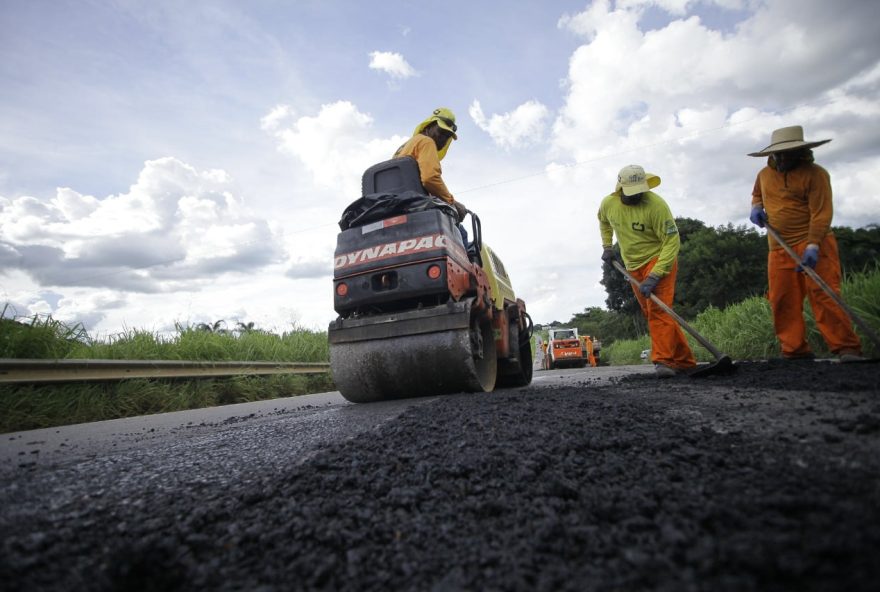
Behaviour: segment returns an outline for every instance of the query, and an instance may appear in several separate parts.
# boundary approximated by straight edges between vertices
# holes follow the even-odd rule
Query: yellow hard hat
[[[432,114],[418,125],[415,129],[413,135],[416,135],[422,132],[426,126],[432,122],[436,121],[439,127],[451,133],[451,138],[438,152],[438,157],[442,160],[446,153],[451,143],[452,139],[457,139],[457,127],[454,113],[448,108],[441,107],[434,110]]]

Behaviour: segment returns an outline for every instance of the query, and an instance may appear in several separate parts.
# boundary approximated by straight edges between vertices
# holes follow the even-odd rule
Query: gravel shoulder
[[[164,438],[70,462],[7,467],[0,490],[0,579],[15,589],[48,590],[391,590],[874,590],[880,572],[880,365],[744,363],[732,377],[655,379],[644,368],[538,372],[532,386],[515,390],[414,400],[384,413],[370,405],[328,406],[228,424],[179,440]]]

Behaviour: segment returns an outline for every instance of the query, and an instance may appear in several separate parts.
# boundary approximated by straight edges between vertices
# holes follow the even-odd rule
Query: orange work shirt
[[[455,201],[453,196],[446,186],[442,178],[442,173],[438,151],[434,140],[422,134],[416,134],[395,152],[394,157],[412,156],[418,163],[422,184],[429,194],[436,196],[451,204]]]
[[[832,192],[829,173],[821,166],[811,163],[801,165],[790,171],[782,173],[767,165],[758,173],[752,194],[752,206],[762,206],[766,212],[770,224],[775,228],[786,243],[793,245],[806,241],[811,244],[819,244],[826,235],[831,232],[830,227],[833,215]],[[771,249],[781,248],[768,233],[769,245]]]

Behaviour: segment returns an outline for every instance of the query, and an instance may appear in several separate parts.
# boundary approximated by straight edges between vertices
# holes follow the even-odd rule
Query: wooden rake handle
[[[683,328],[690,334],[714,356],[717,361],[727,357],[710,342],[706,338],[701,335],[688,323],[670,307],[652,293],[650,299],[676,320],[682,328]],[[612,259],[612,265],[630,281],[638,289],[642,285],[617,261]]]
[[[861,330],[872,340],[877,348],[880,349],[880,336],[845,303],[842,299],[818,274],[815,270],[807,266],[801,265],[801,269],[826,292]],[[796,261],[800,264],[801,258],[781,237],[777,231],[767,222],[765,225],[767,231],[782,248]]]

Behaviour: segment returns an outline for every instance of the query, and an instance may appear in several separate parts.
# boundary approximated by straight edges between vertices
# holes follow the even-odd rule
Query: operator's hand
[[[750,221],[761,228],[764,228],[768,220],[766,212],[762,206],[754,206],[751,210],[750,217]]]
[[[645,298],[649,298],[651,294],[652,294],[661,278],[653,274],[649,274],[641,283],[639,289],[641,293]]]
[[[452,204],[456,210],[458,217],[459,224],[462,222],[469,211],[460,201],[456,200]]]
[[[603,252],[601,257],[604,264],[611,265],[613,261],[617,260],[617,256],[615,251],[614,251],[613,247],[603,247]]]
[[[808,267],[815,270],[819,257],[819,246],[814,244],[809,244],[806,248],[802,257],[801,264],[798,266],[797,271],[803,271],[803,267]]]

